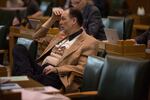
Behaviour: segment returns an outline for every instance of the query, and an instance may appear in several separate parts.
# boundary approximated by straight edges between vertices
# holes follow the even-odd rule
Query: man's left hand
[[[57,69],[54,67],[50,65],[48,65],[48,66],[44,68],[43,73],[46,75],[53,72],[53,73],[57,73]]]

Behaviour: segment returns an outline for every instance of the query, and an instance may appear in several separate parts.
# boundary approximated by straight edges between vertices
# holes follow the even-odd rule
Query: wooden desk
[[[138,31],[142,31],[143,32],[147,31],[150,27],[150,25],[139,24],[135,24],[134,26],[133,24],[133,30],[131,38],[132,37],[133,38],[137,36],[138,36]]]
[[[40,100],[44,100],[46,99],[41,99],[40,96],[46,95],[46,98],[48,95],[49,99],[47,100],[53,100],[57,99],[62,100],[70,100],[69,98],[61,94],[60,95],[60,91],[52,87],[50,88],[51,87],[47,88],[51,90],[48,90],[41,84],[37,82],[32,79],[28,79],[30,80],[22,81],[14,81],[14,83],[16,83],[20,85],[20,86],[24,88],[14,92],[10,91],[6,91],[4,90],[0,91],[0,98],[5,98],[1,100],[21,100],[21,97],[24,100],[33,100],[32,95],[35,98],[40,98]],[[47,94],[42,94],[45,93]]]
[[[135,15],[129,15],[128,17],[135,19],[134,20],[134,24],[139,24],[150,25],[150,15],[146,15],[142,16],[137,15],[133,14]]]
[[[7,3],[7,0],[0,0],[0,7],[6,7]]]
[[[7,76],[7,68],[2,65],[0,65],[0,77],[5,76]]]
[[[33,31],[25,31],[21,33],[20,32],[20,28],[15,27],[11,26],[13,27],[10,27],[9,40],[9,55],[10,65],[9,63],[10,69],[10,76],[11,74],[13,63],[13,58],[12,53],[16,40],[16,38],[20,37],[25,38],[32,39],[32,37]]]
[[[21,87],[26,88],[39,87],[43,87],[43,85],[36,81],[30,78],[29,79],[28,81],[17,81],[13,82],[16,83],[20,85]]]
[[[27,8],[25,7],[0,7],[1,10],[8,11],[19,11],[17,10],[22,11],[26,11]]]

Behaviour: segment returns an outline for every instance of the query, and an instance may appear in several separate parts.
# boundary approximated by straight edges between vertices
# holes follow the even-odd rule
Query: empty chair
[[[12,23],[15,13],[10,11],[7,11],[0,9],[0,64],[4,64],[3,63],[4,54],[6,54],[8,50],[8,42],[6,38],[9,32],[9,27]]]
[[[109,0],[109,4],[110,8],[109,15],[114,16],[127,16],[128,15],[130,11],[129,12],[127,1],[125,0]]]
[[[85,68],[83,76],[83,82],[81,86],[80,91],[97,91],[99,83],[99,82],[101,75],[102,70],[104,65],[104,58],[93,56],[89,56],[87,60],[87,65],[86,63]],[[71,93],[68,94],[64,94],[70,97],[71,97],[73,96],[74,98],[74,92],[73,94]],[[87,100],[91,97],[86,97],[88,98],[84,97],[86,98],[79,98],[82,100],[82,99]],[[93,98],[92,96],[91,99]]]
[[[87,61],[87,65],[86,63],[83,77],[83,83],[81,87],[81,91],[84,91],[97,90],[99,82],[99,81],[101,74],[102,69],[104,64],[104,58],[93,56],[89,56]]]
[[[4,25],[8,27],[12,24],[13,19],[16,13],[8,10],[1,10],[0,8],[0,17],[1,21],[0,19],[0,25]]]
[[[3,61],[5,53],[6,55],[8,51],[8,42],[6,38],[7,37],[8,29],[6,26],[2,25],[0,27],[0,64],[3,64],[4,61]]]
[[[125,25],[124,29],[125,27],[124,32],[124,36],[123,34],[124,39],[130,39],[131,37],[133,28],[134,20],[133,18],[126,17],[125,20]]]
[[[133,18],[123,17],[109,16],[107,17],[109,18],[102,18],[102,21],[105,27],[105,28],[109,28],[116,29],[119,37],[119,39],[125,39],[123,40],[127,39],[130,39],[131,37],[133,25],[134,21]]]
[[[148,90],[150,83],[150,68],[149,66],[150,62],[149,60],[139,59],[128,58],[124,57],[114,56],[107,56],[105,60],[104,67],[103,66],[102,73],[100,79],[98,90],[99,91],[95,92],[95,97],[97,97],[93,100],[148,100]],[[68,95],[69,96],[76,99],[77,100],[77,96],[80,99],[81,96],[82,98],[87,96],[94,95],[93,91],[90,95],[90,92],[83,92],[82,95],[79,96],[79,94],[75,97]],[[88,100],[90,100],[89,98]]]
[[[148,87],[150,80],[150,68],[149,66],[150,62],[149,60],[139,59],[133,59],[124,57],[112,56],[107,56],[105,63],[105,65],[103,69],[99,86],[98,92],[101,99],[102,100],[148,100]]]
[[[124,29],[124,18],[122,17],[120,17],[108,16],[109,24],[108,23],[108,28],[112,28],[117,30],[118,35],[120,39],[123,39]]]

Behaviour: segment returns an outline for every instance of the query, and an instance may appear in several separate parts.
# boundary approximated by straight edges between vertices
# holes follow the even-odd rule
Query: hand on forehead
[[[53,11],[54,15],[58,16],[63,15],[61,14],[65,11],[61,8],[53,8]]]

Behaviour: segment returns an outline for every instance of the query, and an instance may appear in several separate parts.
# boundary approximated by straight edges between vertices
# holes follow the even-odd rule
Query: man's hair
[[[69,8],[69,13],[70,17],[75,17],[77,20],[78,25],[81,26],[82,26],[83,22],[83,18],[82,14],[78,9],[74,8]]]

